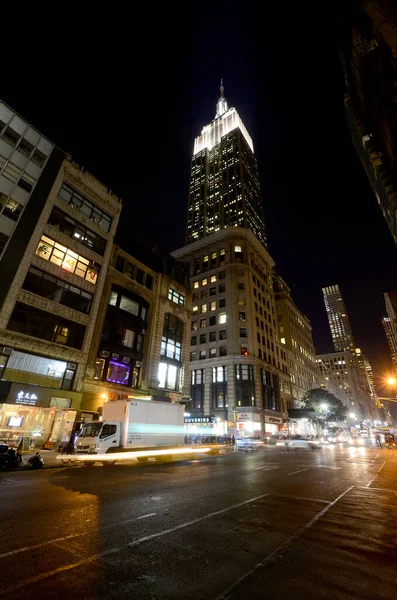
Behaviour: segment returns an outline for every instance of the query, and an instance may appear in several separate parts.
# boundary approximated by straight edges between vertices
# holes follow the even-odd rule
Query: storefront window
[[[3,378],[10,381],[63,389],[71,389],[77,364],[57,360],[17,351],[13,351],[10,356],[4,372]]]

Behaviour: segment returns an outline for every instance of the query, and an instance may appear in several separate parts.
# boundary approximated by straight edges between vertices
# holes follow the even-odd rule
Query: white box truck
[[[76,441],[75,448],[76,454],[93,455],[99,455],[138,450],[155,450],[180,447],[184,445],[184,405],[169,402],[134,400],[126,400],[110,401],[105,404],[103,410],[103,421],[95,421],[83,425]],[[155,456],[160,463],[172,456],[171,451],[169,455]],[[137,458],[139,460],[148,460],[150,455]],[[95,456],[86,461],[92,463]]]

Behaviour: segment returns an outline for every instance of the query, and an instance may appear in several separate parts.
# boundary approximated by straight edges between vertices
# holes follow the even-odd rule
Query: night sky
[[[344,82],[338,60],[336,28],[339,12],[336,7],[314,11],[283,3],[257,14],[248,2],[186,4],[182,14],[175,9],[152,5],[136,14],[65,14],[57,15],[53,28],[37,30],[33,39],[29,30],[18,33],[18,39],[27,42],[23,49],[35,60],[18,69],[12,60],[3,69],[1,97],[58,145],[123,198],[122,227],[149,245],[159,242],[172,250],[184,245],[190,163],[194,138],[214,116],[220,77],[224,78],[225,94],[230,106],[235,106],[252,137],[259,167],[270,251],[278,270],[291,288],[294,300],[311,321],[317,352],[333,351],[321,288],[338,282],[344,295],[356,342],[369,357],[379,379],[392,367],[381,320],[385,313],[382,291],[397,287],[396,249],[350,139],[343,109]]]

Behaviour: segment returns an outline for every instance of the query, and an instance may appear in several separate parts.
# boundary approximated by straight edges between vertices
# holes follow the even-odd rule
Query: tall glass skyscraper
[[[347,313],[346,307],[338,285],[323,288],[324,300],[332,337],[334,348],[336,352],[341,351],[348,351],[355,352],[355,344]]]
[[[225,97],[223,83],[221,79],[220,96],[216,106],[216,112],[214,120],[203,128],[201,134],[195,139],[193,156],[191,166],[187,232],[187,245],[228,227],[242,227],[250,229],[265,248],[267,247],[263,206],[260,191],[258,169],[251,138],[235,108],[229,108]]]

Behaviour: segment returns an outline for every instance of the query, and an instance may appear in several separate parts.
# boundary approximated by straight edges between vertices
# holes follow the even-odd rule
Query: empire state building
[[[243,227],[251,230],[265,248],[267,245],[263,207],[260,190],[257,162],[254,153],[253,142],[238,113],[234,107],[229,108],[225,97],[223,83],[221,79],[220,96],[216,106],[216,112],[214,120],[203,128],[201,134],[195,139],[193,156],[191,165],[187,233],[186,243],[189,244],[228,227]]]

